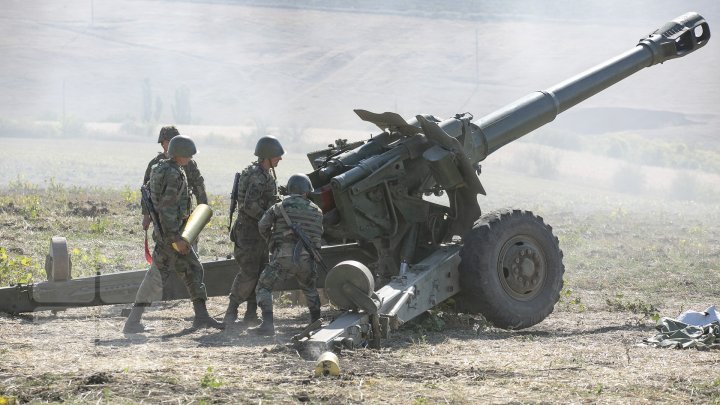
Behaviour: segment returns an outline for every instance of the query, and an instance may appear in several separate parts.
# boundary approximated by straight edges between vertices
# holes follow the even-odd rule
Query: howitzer
[[[492,212],[481,217],[477,194],[486,194],[476,172],[479,163],[505,145],[552,121],[562,112],[646,67],[687,55],[705,45],[710,37],[709,24],[697,13],[686,13],[641,39],[634,48],[546,90],[533,93],[475,121],[469,112],[445,120],[429,115],[418,115],[407,121],[395,113],[376,114],[363,110],[354,110],[359,117],[376,125],[383,131],[360,146],[335,154],[333,148],[308,155],[314,170],[309,176],[315,188],[312,197],[326,215],[325,240],[356,240],[374,260],[367,262],[344,262],[329,271],[325,287],[331,302],[349,311],[321,330],[301,341],[305,353],[312,357],[328,349],[366,343],[378,333],[373,321],[379,317],[381,335],[386,336],[396,327],[450,297],[459,295],[455,302],[461,311],[483,315],[496,326],[508,329],[526,328],[540,322],[553,311],[563,285],[563,256],[558,240],[541,218],[527,211],[511,210]],[[423,199],[429,194],[448,195],[448,207]]]
[[[550,227],[539,217],[527,211],[513,210],[491,212],[482,216],[476,195],[486,193],[477,175],[478,164],[505,145],[554,120],[558,114],[644,68],[689,54],[705,45],[710,39],[709,26],[700,15],[688,12],[641,39],[635,47],[576,76],[542,91],[534,92],[477,120],[468,112],[446,119],[421,114],[407,120],[394,113],[377,114],[356,109],[357,116],[378,126],[383,131],[366,141],[340,142],[324,150],[308,154],[313,170],[309,175],[315,190],[309,197],[325,212],[323,258],[331,270],[319,275],[318,286],[324,286],[330,298],[338,307],[349,310],[324,327],[297,342],[309,358],[333,348],[358,346],[388,335],[393,329],[454,295],[461,311],[480,313],[500,328],[517,329],[534,325],[550,314],[559,298],[564,270],[560,246]],[[48,282],[0,289],[0,311],[23,312],[44,308],[131,302],[144,271],[57,282]],[[204,263],[206,288],[209,296],[226,295],[237,268],[234,260]],[[167,299],[186,298],[182,283],[172,278],[165,292]],[[447,207],[424,198],[431,194],[448,196]],[[277,289],[297,289],[297,285],[290,283]]]

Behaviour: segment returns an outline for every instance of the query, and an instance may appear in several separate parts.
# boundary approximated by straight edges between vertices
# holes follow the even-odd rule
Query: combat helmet
[[[290,177],[287,183],[287,188],[288,194],[298,194],[303,195],[310,192],[314,191],[311,181],[307,175],[301,173],[295,174]]]
[[[171,157],[191,157],[198,152],[193,140],[186,136],[181,135],[177,135],[171,139],[168,148],[168,155]]]
[[[168,141],[172,139],[176,136],[181,135],[175,126],[165,126],[160,129],[158,140],[158,143],[162,143],[163,141],[168,140]]]
[[[259,139],[256,145],[255,152],[255,156],[262,160],[281,156],[284,154],[284,150],[278,139],[273,136],[268,136],[263,137]]]

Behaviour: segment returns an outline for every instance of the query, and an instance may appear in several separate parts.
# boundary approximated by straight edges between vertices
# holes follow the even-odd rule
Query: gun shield
[[[441,146],[435,145],[428,149],[423,154],[423,158],[427,161],[436,181],[447,190],[456,188],[464,184],[464,182],[455,162],[454,154]]]
[[[192,212],[185,225],[181,234],[182,239],[192,245],[197,239],[200,233],[209,222],[213,213],[211,208],[206,204],[199,204]],[[173,244],[173,249],[178,250],[174,242]]]

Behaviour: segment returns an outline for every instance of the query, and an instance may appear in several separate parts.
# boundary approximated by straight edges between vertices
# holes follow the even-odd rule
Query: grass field
[[[285,345],[306,321],[306,309],[285,303],[277,309],[278,335],[271,339],[254,338],[241,329],[221,332],[185,330],[191,310],[187,301],[161,304],[146,317],[159,331],[143,339],[126,339],[122,334],[121,306],[70,310],[56,314],[45,313],[19,317],[0,316],[0,355],[0,396],[38,402],[123,403],[152,402],[208,403],[213,402],[411,403],[602,402],[717,403],[720,399],[720,376],[716,352],[653,349],[639,344],[653,333],[658,316],[675,317],[686,309],[701,310],[716,302],[720,292],[720,222],[718,204],[634,196],[592,186],[522,176],[512,172],[486,169],[483,178],[490,195],[480,201],[485,210],[509,206],[532,210],[551,224],[565,254],[565,289],[553,315],[537,326],[513,333],[488,326],[481,319],[438,309],[429,320],[410,323],[386,342],[380,351],[366,349],[344,352],[340,357],[342,373],[339,379],[313,378],[314,363],[303,360]],[[41,266],[52,235],[68,236],[75,276],[143,268],[142,236],[135,188],[69,186],[47,180],[38,184],[15,180],[0,188],[0,284],[44,278]],[[232,249],[226,237],[227,198],[210,187],[215,216],[202,237],[200,253],[205,261],[224,256]],[[305,164],[299,156],[290,156],[278,167],[283,176]],[[210,299],[211,314],[222,315],[226,301],[222,298]],[[323,307],[323,317],[337,314],[331,307]]]

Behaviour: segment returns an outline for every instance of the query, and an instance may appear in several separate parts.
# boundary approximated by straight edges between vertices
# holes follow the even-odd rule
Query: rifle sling
[[[294,224],[292,222],[283,207],[282,203],[281,202],[278,206],[279,210],[289,227],[292,229]]]
[[[280,212],[290,228],[295,230],[295,227],[293,223],[290,219],[283,206],[281,201],[278,205]],[[315,257],[315,256],[311,250],[310,252],[310,247],[305,247],[305,248],[312,259],[317,262],[320,262],[319,258]],[[301,235],[296,235],[298,238],[298,244],[304,245],[300,236]]]

